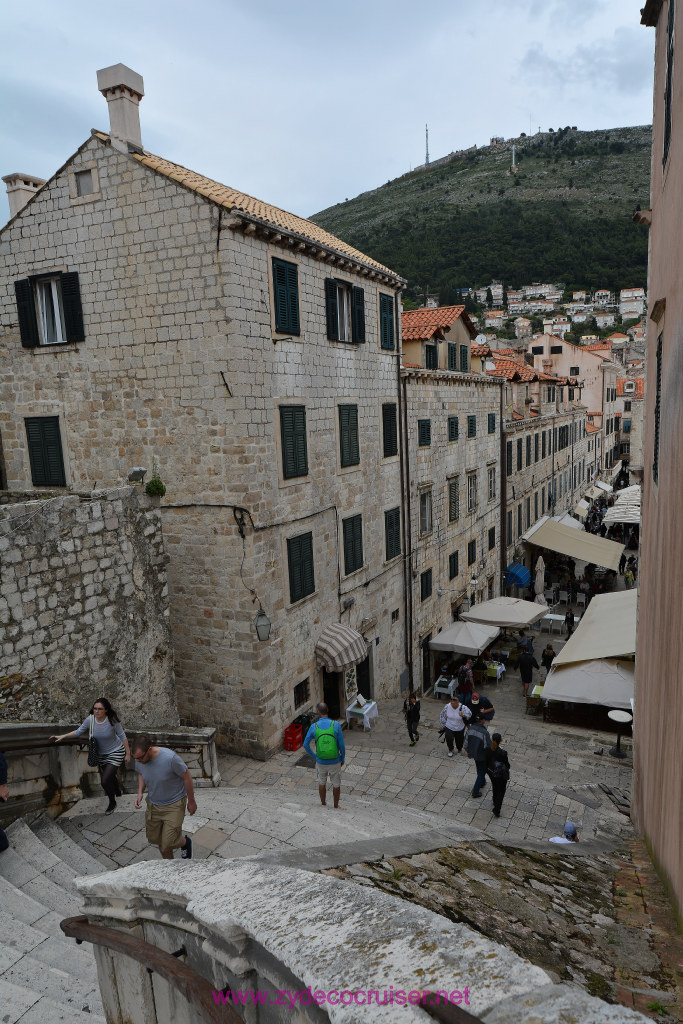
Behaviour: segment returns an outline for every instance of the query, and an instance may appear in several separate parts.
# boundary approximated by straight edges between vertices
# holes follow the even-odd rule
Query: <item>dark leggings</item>
[[[105,764],[101,773],[101,785],[106,795],[113,800],[119,787],[117,777],[118,766],[111,764]]]

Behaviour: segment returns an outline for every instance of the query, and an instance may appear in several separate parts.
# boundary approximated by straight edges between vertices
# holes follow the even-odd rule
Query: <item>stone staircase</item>
[[[75,877],[102,873],[103,866],[69,837],[45,814],[29,825],[20,819],[6,829],[11,848],[0,854],[0,1021],[4,1024],[105,1024],[92,949],[86,945],[80,946],[64,936],[59,927],[60,919],[79,914],[82,901],[73,884]]]

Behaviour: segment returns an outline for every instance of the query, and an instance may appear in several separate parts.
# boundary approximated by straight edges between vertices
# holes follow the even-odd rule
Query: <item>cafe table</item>
[[[364,730],[369,730],[373,721],[378,718],[378,708],[376,702],[368,700],[364,706],[360,706],[355,699],[352,704],[346,708],[346,724],[350,726],[352,721],[362,721]]]

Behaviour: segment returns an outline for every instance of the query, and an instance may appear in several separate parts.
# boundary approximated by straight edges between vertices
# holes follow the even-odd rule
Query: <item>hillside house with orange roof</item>
[[[282,747],[283,727],[323,698],[337,718],[358,690],[379,700],[399,695],[399,679],[412,673],[405,654],[407,602],[404,583],[405,538],[399,449],[402,414],[399,382],[401,277],[374,259],[305,219],[147,151],[142,146],[138,106],[144,92],[141,76],[120,64],[98,73],[98,86],[110,105],[110,132],[95,131],[47,182],[29,192],[0,235],[0,403],[5,476],[8,490],[70,493],[120,485],[133,467],[157,467],[168,489],[160,511],[167,550],[175,676],[181,722],[191,725],[215,724],[222,747],[264,758]],[[365,641],[367,657],[340,670],[315,649],[327,625],[341,623]],[[108,696],[125,707],[126,687],[113,662]],[[261,605],[272,624],[269,639],[259,642],[253,621]],[[40,685],[52,670],[49,658]]]
[[[466,373],[470,371],[470,349],[477,332],[462,304],[432,308],[424,307],[415,310],[403,311],[401,321],[403,363],[413,366],[456,371]]]

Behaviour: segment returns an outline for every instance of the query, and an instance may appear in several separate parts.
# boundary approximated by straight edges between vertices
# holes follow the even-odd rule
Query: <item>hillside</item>
[[[459,287],[481,285],[498,278],[512,288],[535,280],[561,282],[569,286],[617,288],[646,285],[648,230],[631,222],[635,205],[649,206],[651,128],[646,126],[587,132],[569,129],[513,139],[489,147],[457,153],[396,179],[379,188],[316,214],[310,219],[408,278],[408,296],[437,291],[442,302],[454,301]],[[517,173],[509,168],[514,144]]]

